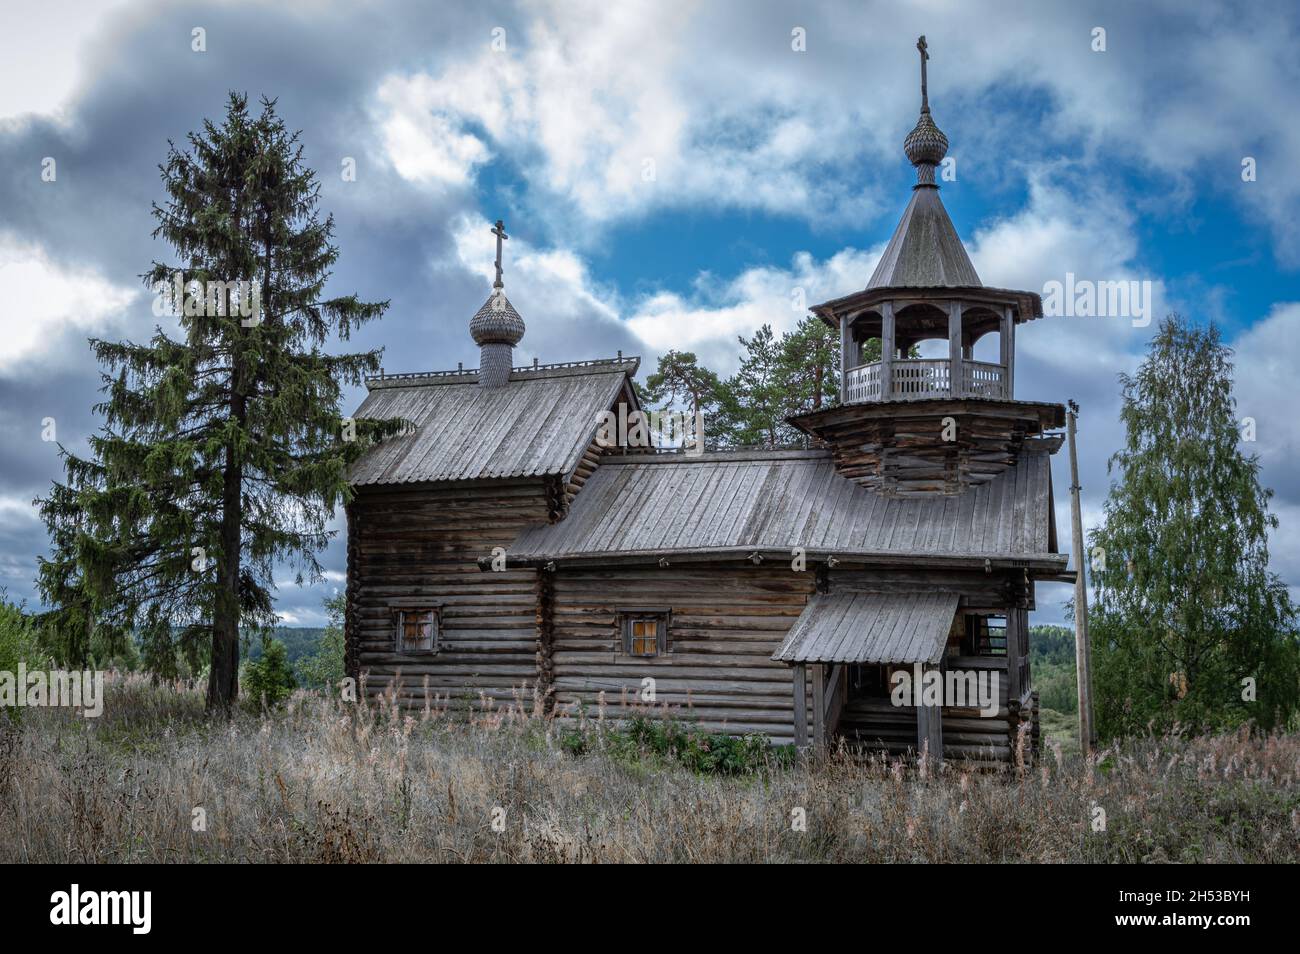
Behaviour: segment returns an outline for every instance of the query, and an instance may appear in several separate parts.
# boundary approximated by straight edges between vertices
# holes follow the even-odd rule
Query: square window
[[[1006,616],[979,614],[969,614],[965,616],[966,624],[966,637],[963,648],[965,654],[977,656],[1005,656],[1007,653]]]
[[[638,657],[655,657],[667,652],[668,611],[629,611],[621,614],[621,630],[623,650],[628,655]]]
[[[423,653],[436,652],[437,648],[439,623],[437,612],[432,609],[402,609],[396,611],[396,651],[400,653]]]

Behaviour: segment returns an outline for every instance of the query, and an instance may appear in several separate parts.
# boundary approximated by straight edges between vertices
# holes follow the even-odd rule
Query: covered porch
[[[894,755],[911,754],[934,761],[950,757],[1011,761],[1019,724],[1033,715],[1028,670],[1027,611],[1008,608],[1001,626],[987,624],[990,616],[959,611],[961,600],[956,592],[941,590],[842,590],[814,595],[774,657],[792,666],[796,747],[819,750],[841,737],[862,751]],[[897,704],[892,691],[893,677],[901,668],[910,686],[920,679],[944,685],[959,682],[986,687],[985,708],[970,699],[955,700],[941,691],[937,700],[917,694],[914,704]]]

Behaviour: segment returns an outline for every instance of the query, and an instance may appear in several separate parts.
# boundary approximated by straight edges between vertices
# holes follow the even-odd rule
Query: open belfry
[[[1007,761],[1032,758],[1038,747],[1038,709],[1028,661],[1028,623],[1037,581],[1065,579],[1067,558],[1058,552],[1050,458],[1061,447],[1065,407],[1014,396],[1015,328],[1043,315],[1038,294],[983,286],[941,201],[938,174],[949,144],[931,117],[921,37],[921,113],[903,148],[918,175],[907,208],[866,287],[811,309],[840,333],[842,374],[839,403],[789,420],[810,437],[809,449],[666,450],[604,446],[598,435],[603,415],[640,410],[632,382],[640,361],[619,358],[513,367],[512,352],[525,333],[524,320],[503,294],[502,221],[496,223],[496,281],[469,327],[482,355],[479,369],[386,375],[371,379],[357,417],[403,417],[415,427],[371,449],[350,472],[356,496],[348,508],[347,656],[349,673],[407,705],[488,708],[516,705],[564,719],[604,709],[611,720],[635,713],[686,720],[707,731],[766,735],[775,743],[821,746],[841,737],[865,751]],[[997,360],[975,360],[977,344],[996,334]],[[919,357],[924,342],[948,342],[940,356]],[[947,690],[930,698],[919,684]],[[899,685],[916,689],[900,702]]]

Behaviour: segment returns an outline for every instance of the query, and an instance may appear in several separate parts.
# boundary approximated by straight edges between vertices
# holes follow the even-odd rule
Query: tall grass
[[[577,730],[589,733],[586,745],[572,746],[573,729],[536,716],[529,706],[485,707],[468,720],[437,706],[405,712],[387,703],[352,706],[297,691],[283,711],[209,723],[203,716],[201,691],[114,676],[99,720],[62,710],[28,710],[20,724],[0,716],[0,862],[605,862],[840,861],[845,862],[1296,861],[1300,854],[1300,736],[1147,737],[1109,748],[1091,762],[1049,752],[1041,764],[992,772],[953,762],[928,775],[905,763],[858,759],[841,750],[814,764],[783,765],[778,757],[739,777],[701,774],[647,750],[641,758],[608,731],[601,713]],[[1098,808],[1105,812],[1105,831],[1093,831]]]

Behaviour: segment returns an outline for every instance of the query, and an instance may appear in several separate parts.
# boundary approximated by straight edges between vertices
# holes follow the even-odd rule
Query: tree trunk
[[[242,508],[242,464],[235,459],[234,447],[227,446],[223,475],[224,481],[221,531],[222,553],[218,568],[218,592],[214,605],[212,655],[207,700],[207,712],[229,713],[238,696],[241,540]],[[238,392],[238,371],[236,371],[231,407],[232,416],[242,427],[246,420],[246,398]]]

